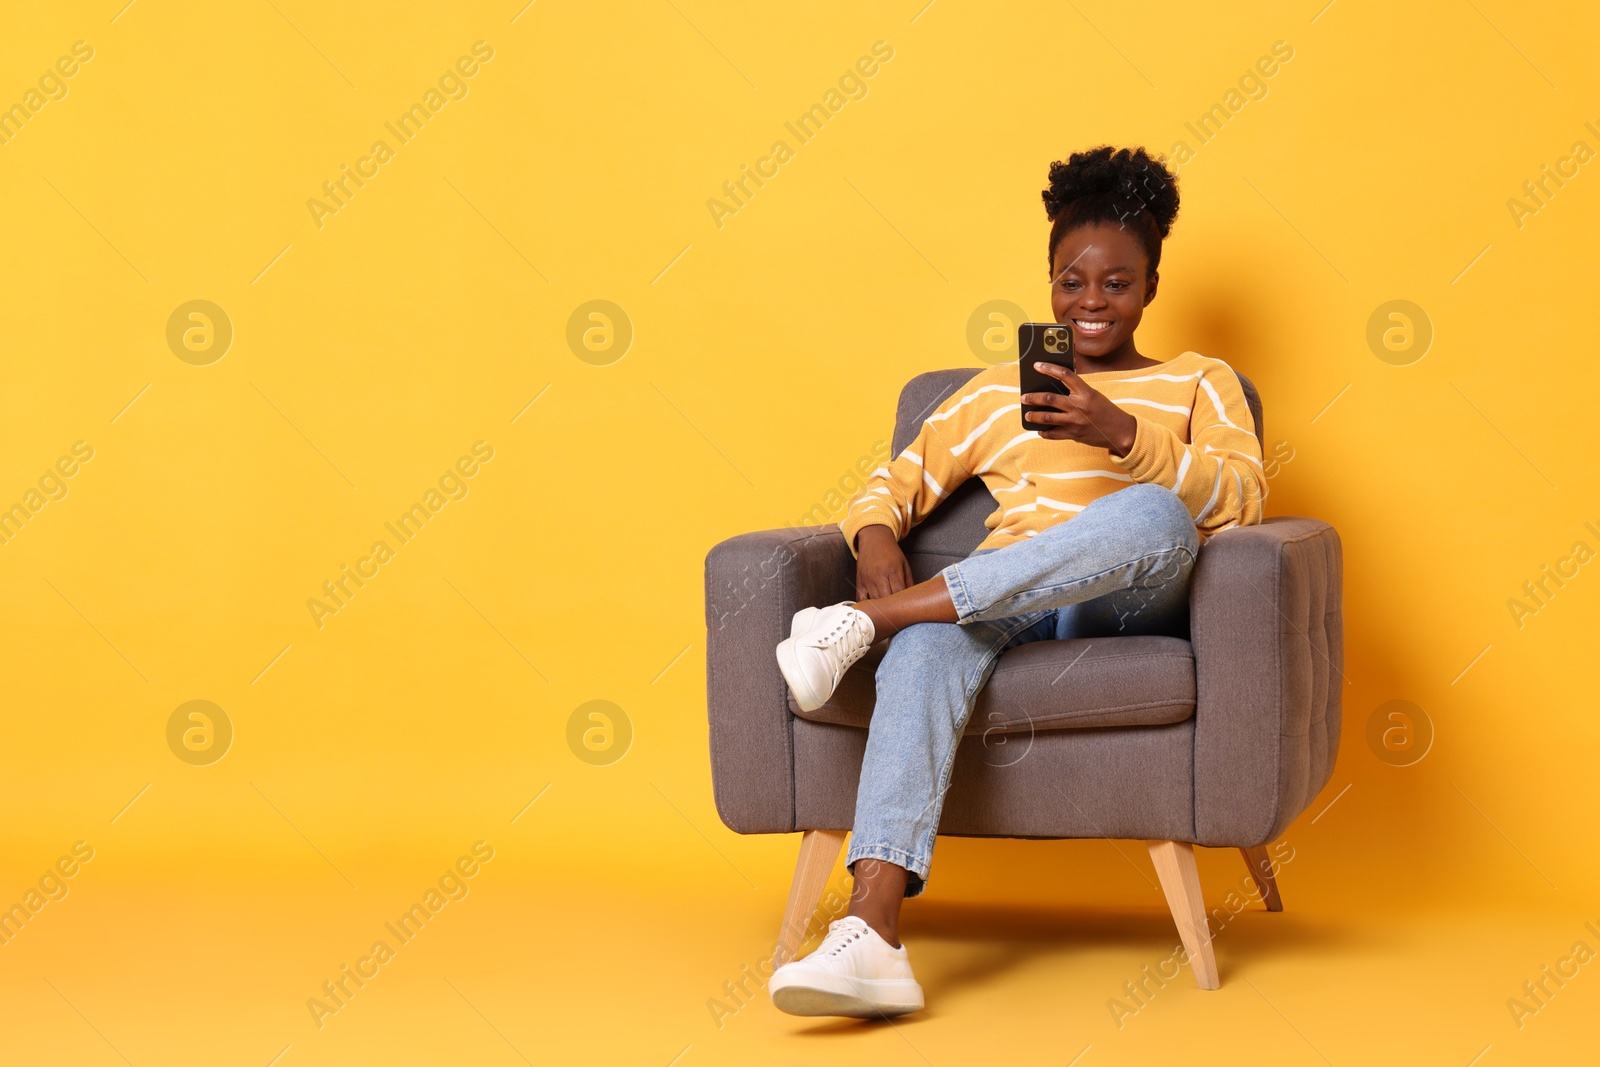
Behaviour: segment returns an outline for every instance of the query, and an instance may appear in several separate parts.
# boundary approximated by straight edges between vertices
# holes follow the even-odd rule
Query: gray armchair
[[[1145,839],[1197,981],[1205,989],[1219,984],[1192,846],[1240,848],[1266,908],[1281,910],[1268,847],[1329,781],[1339,741],[1342,673],[1341,546],[1336,530],[1317,519],[1280,517],[1218,533],[1203,546],[1193,571],[1189,637],[1120,636],[1031,643],[1004,653],[979,699],[959,752],[938,832],[967,837]],[[775,962],[794,955],[850,826],[881,652],[858,662],[823,709],[802,713],[790,696],[773,655],[796,610],[853,598],[854,561],[836,525],[748,533],[717,544],[706,559],[708,711],[715,800],[723,822],[739,834],[804,832]],[[902,542],[918,581],[969,554],[981,540],[994,500],[976,479],[956,492]],[[925,373],[911,380],[901,393],[893,446],[896,453],[912,438],[922,419],[977,371],[963,369]],[[1261,435],[1261,404],[1252,383],[1239,377]]]

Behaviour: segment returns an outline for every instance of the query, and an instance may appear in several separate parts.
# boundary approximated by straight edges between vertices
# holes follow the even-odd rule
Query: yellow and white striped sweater
[[[1030,537],[1073,516],[1094,500],[1138,481],[1170,487],[1190,510],[1202,541],[1223,528],[1260,523],[1267,489],[1253,418],[1236,375],[1226,363],[1188,351],[1164,364],[1134,370],[1084,373],[1082,379],[1137,419],[1137,436],[1127,456],[1115,457],[1106,449],[1066,440],[1049,440],[1021,427],[1018,365],[1000,364],[976,375],[926,419],[915,439],[889,465],[876,469],[839,524],[853,553],[857,531],[873,523],[888,526],[900,540],[964,481],[978,476],[1000,505],[985,521],[991,532],[978,548],[997,548]]]

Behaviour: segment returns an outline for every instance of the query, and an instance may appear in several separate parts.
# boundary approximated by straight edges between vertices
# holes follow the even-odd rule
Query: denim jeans
[[[1142,482],[1097,499],[1072,518],[1019,543],[977,552],[942,571],[960,622],[914,624],[894,635],[876,673],[877,696],[862,767],[847,865],[866,857],[892,862],[909,870],[906,897],[918,895],[925,886],[943,802],[958,745],[979,693],[1003,651],[1027,642],[1075,637],[1185,633],[1189,579],[1198,549],[1198,535],[1190,514],[1175,494],[1164,487]]]

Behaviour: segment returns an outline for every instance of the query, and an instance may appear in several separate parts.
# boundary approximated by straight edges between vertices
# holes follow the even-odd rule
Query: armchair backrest
[[[907,537],[903,545],[917,580],[925,580],[948,564],[967,557],[988,533],[983,521],[998,505],[979,480],[974,479],[956,491]],[[921,373],[909,381],[900,394],[893,437],[893,450],[896,455],[909,444],[928,415],[976,374],[980,369],[960,368]],[[1254,420],[1257,439],[1263,441],[1263,411],[1259,393],[1247,377],[1235,371]]]

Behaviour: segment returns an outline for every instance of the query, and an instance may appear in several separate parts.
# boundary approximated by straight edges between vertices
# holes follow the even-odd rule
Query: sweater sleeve
[[[951,450],[936,423],[948,418],[970,398],[966,389],[954,393],[921,427],[915,439],[895,458],[872,473],[862,491],[853,499],[840,526],[852,554],[858,555],[855,541],[857,533],[864,527],[875,524],[890,527],[897,541],[901,540],[956,488],[972,477],[971,471]]]
[[[1266,491],[1260,444],[1254,432],[1254,420],[1236,375],[1224,364],[1212,361],[1198,378],[1190,421],[1190,440],[1187,444],[1169,428],[1137,416],[1136,440],[1126,456],[1111,458],[1136,481],[1154,483],[1173,489],[1189,510],[1203,539],[1232,526],[1260,523]]]

